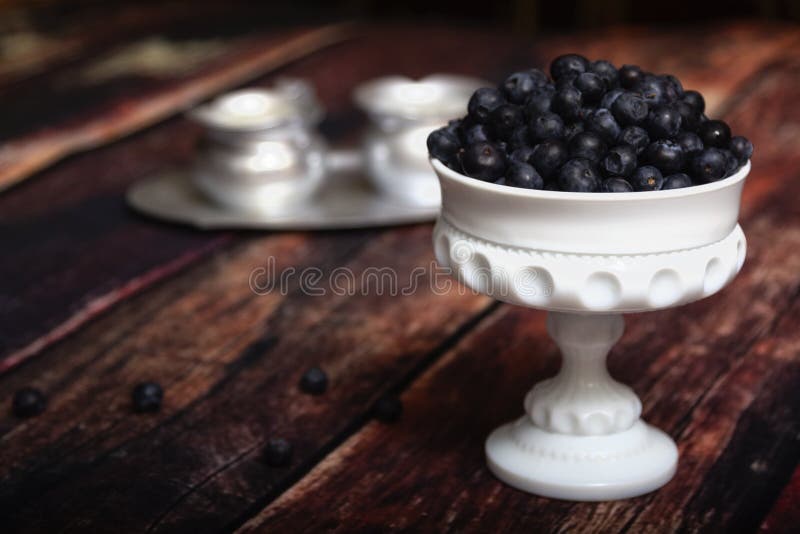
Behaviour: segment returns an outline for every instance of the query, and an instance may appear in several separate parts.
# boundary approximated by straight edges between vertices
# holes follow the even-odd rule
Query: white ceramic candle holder
[[[669,481],[675,472],[678,454],[674,441],[665,433],[641,421],[641,403],[632,389],[614,380],[608,373],[605,356],[624,331],[623,313],[649,311],[688,303],[719,291],[738,273],[745,259],[746,240],[737,222],[742,186],[751,166],[749,162],[732,177],[709,184],[667,191],[626,193],[573,193],[518,189],[467,178],[433,159],[442,190],[442,209],[433,237],[437,261],[471,288],[506,302],[548,310],[547,329],[563,353],[563,365],[557,375],[534,386],[524,400],[525,415],[495,430],[485,442],[488,466],[503,482],[538,495],[571,500],[607,500],[631,497],[652,491]]]

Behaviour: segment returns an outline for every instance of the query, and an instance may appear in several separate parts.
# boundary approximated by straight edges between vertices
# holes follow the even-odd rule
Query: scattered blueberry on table
[[[135,411],[140,413],[155,412],[159,410],[161,406],[163,398],[163,389],[158,383],[152,382],[144,382],[137,385],[134,389],[132,393],[133,406]]]
[[[654,191],[687,187],[717,181],[736,173],[752,157],[753,145],[747,138],[732,135],[730,128],[724,121],[709,119],[705,114],[705,101],[699,91],[685,90],[676,76],[646,72],[636,65],[625,65],[618,69],[606,60],[590,61],[577,53],[556,57],[550,65],[550,77],[537,68],[513,73],[496,88],[487,87],[476,90],[469,102],[467,115],[430,134],[427,142],[430,155],[454,170],[480,180],[513,187],[574,192],[607,192]]]
[[[272,467],[282,467],[286,466],[290,463],[293,452],[293,448],[290,442],[282,438],[271,438],[266,445],[264,452],[264,459],[267,464]]]
[[[12,411],[14,415],[20,418],[29,418],[40,414],[45,410],[47,402],[45,395],[37,389],[30,387],[25,387],[15,393],[12,403]]]
[[[403,409],[402,401],[397,397],[389,395],[385,395],[377,400],[373,407],[373,416],[379,421],[385,423],[392,423],[398,421],[402,415]]]
[[[299,385],[301,390],[306,393],[314,395],[320,395],[326,391],[328,383],[328,378],[325,372],[320,367],[311,367],[302,375]]]

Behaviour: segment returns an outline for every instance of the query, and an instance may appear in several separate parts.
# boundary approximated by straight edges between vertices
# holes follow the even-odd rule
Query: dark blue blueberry
[[[542,189],[544,185],[543,179],[532,165],[512,160],[508,164],[505,177],[505,185],[522,188],[533,189]]]
[[[731,132],[729,126],[724,122],[720,120],[708,120],[700,125],[698,129],[698,134],[706,147],[727,148],[731,140]]]
[[[506,185],[506,179],[505,177],[501,177],[499,178],[492,183],[494,183],[498,185]]]
[[[657,167],[664,175],[675,173],[683,169],[685,162],[685,155],[681,146],[675,141],[662,139],[652,142],[645,150],[643,154],[643,161],[648,164]]]
[[[680,131],[681,121],[681,117],[677,110],[670,106],[658,106],[650,111],[645,122],[645,128],[652,139],[666,139],[674,137]]]
[[[326,391],[328,384],[328,378],[325,372],[320,367],[310,367],[302,376],[299,385],[303,392],[315,395],[320,395]]]
[[[521,108],[512,104],[501,104],[490,113],[489,125],[491,130],[497,139],[508,139],[517,128],[523,124],[523,114]]]
[[[741,166],[738,161],[735,155],[729,150],[722,150],[726,158],[726,170],[725,177],[731,176],[736,173]]]
[[[530,144],[529,139],[529,134],[527,126],[522,125],[514,130],[514,131],[508,139],[508,146],[511,151],[513,151],[519,148],[527,146]]]
[[[683,131],[676,136],[675,141],[681,146],[686,156],[692,156],[698,152],[702,151],[704,147],[700,138],[696,133]]]
[[[700,113],[696,112],[692,106],[683,101],[677,101],[673,106],[680,116],[681,118],[681,128],[688,131],[695,132],[700,124]]]
[[[495,145],[491,143],[481,142],[470,145],[468,145],[461,156],[461,162],[464,173],[471,177],[486,181],[493,181],[504,175],[506,164],[506,158],[504,153]]]
[[[623,89],[617,88],[609,91],[604,94],[600,102],[599,107],[608,109],[610,110],[614,102],[619,96],[625,92]]]
[[[493,88],[478,88],[470,98],[468,105],[468,113],[471,120],[478,123],[487,123],[492,111],[505,102],[500,92]]]
[[[604,108],[598,108],[592,112],[586,120],[585,127],[587,131],[591,131],[599,135],[605,143],[612,144],[616,142],[621,133],[621,128],[610,111]]]
[[[134,389],[132,393],[133,406],[135,411],[140,413],[149,412],[155,412],[160,409],[163,398],[163,391],[160,385],[154,382],[144,382],[137,385]]]
[[[688,187],[693,185],[691,178],[687,174],[683,173],[677,173],[665,177],[663,186],[661,190],[667,190]]]
[[[387,395],[379,398],[373,406],[372,411],[373,416],[379,421],[385,423],[393,423],[399,420],[403,411],[403,406],[401,400],[394,396]]]
[[[560,116],[554,113],[549,112],[545,112],[532,119],[528,126],[529,134],[530,138],[533,143],[539,143],[545,140],[562,138],[564,135],[564,123]]]
[[[584,104],[594,104],[599,102],[606,90],[605,82],[597,74],[590,72],[585,72],[578,75],[573,82],[574,87],[581,92]]]
[[[272,467],[285,467],[290,463],[293,452],[293,447],[288,441],[282,438],[271,438],[267,443],[264,452],[264,460],[266,464]]]
[[[637,168],[637,155],[635,149],[629,145],[621,145],[611,148],[601,162],[600,167],[606,176],[627,177]]]
[[[547,180],[549,181],[545,181],[544,190],[551,191],[560,191],[560,189],[557,181],[555,180]]]
[[[684,90],[682,85],[678,78],[671,74],[661,75],[661,78],[664,82],[668,89],[670,100],[675,100],[683,96]]]
[[[473,144],[479,142],[489,142],[491,137],[489,126],[485,124],[478,123],[465,126],[462,126],[460,139],[463,145]]]
[[[647,133],[643,128],[636,126],[630,126],[623,129],[618,140],[622,144],[626,144],[632,146],[639,155],[650,143],[650,139]]]
[[[693,90],[685,91],[682,97],[682,101],[690,105],[694,109],[696,113],[701,114],[705,111],[705,102],[703,96],[698,92]]]
[[[571,86],[567,86],[557,91],[554,96],[551,106],[552,110],[559,114],[565,119],[571,121],[579,118],[582,106],[582,96],[579,90]]]
[[[568,143],[569,153],[570,158],[583,158],[595,162],[600,161],[605,154],[607,147],[600,136],[592,132],[585,131],[575,135]]]
[[[510,154],[509,159],[515,161],[532,164],[534,152],[534,148],[529,146],[524,146],[516,149]]]
[[[633,192],[633,188],[627,180],[621,177],[613,177],[605,180],[601,183],[600,190],[601,192],[614,193]]]
[[[575,54],[567,54],[556,57],[551,63],[550,68],[550,73],[552,78],[557,81],[563,79],[571,79],[588,70],[590,66],[589,62],[585,57]]]
[[[567,161],[560,169],[558,175],[558,183],[561,190],[572,192],[593,192],[598,189],[600,182],[600,176],[593,163],[587,159],[581,158],[575,158]]]
[[[623,126],[637,125],[643,122],[648,116],[649,107],[643,98],[637,94],[628,92],[622,94],[613,102],[611,110],[618,123]]]
[[[644,75],[643,71],[637,65],[623,65],[618,72],[619,81],[621,86],[626,89],[633,89],[639,81],[643,79]]]
[[[534,152],[531,160],[529,160],[544,178],[550,178],[555,176],[559,167],[568,159],[568,149],[565,143],[560,140],[551,139],[539,144],[534,147]]]
[[[501,85],[501,90],[503,95],[509,102],[520,105],[523,104],[535,89],[547,81],[546,77],[542,78],[534,74],[534,71],[523,71],[511,74]]]
[[[564,138],[568,141],[573,138],[576,134],[584,131],[584,126],[582,122],[575,122],[565,125],[564,132]]]
[[[458,136],[463,123],[462,119],[455,119],[448,121],[448,123],[443,129],[450,133],[454,134],[454,135]]]
[[[26,387],[17,391],[13,397],[12,406],[12,411],[15,416],[21,418],[26,418],[35,416],[40,414],[45,410],[47,403],[45,395],[37,389],[30,387]]]
[[[537,88],[529,97],[524,108],[525,117],[529,120],[538,115],[545,112],[551,111],[552,100],[553,100],[555,93],[555,89],[548,85]]]
[[[662,173],[656,168],[652,166],[642,166],[635,170],[630,179],[631,184],[636,191],[654,191],[659,190],[662,188],[664,180]]]
[[[607,88],[610,89],[619,86],[618,72],[614,65],[608,61],[604,60],[597,60],[592,63],[590,67],[590,71],[598,75],[604,82]]]
[[[744,165],[751,157],[754,149],[752,143],[747,138],[740,136],[735,136],[731,138],[730,145],[730,149],[741,165]]]
[[[660,78],[656,76],[649,75],[634,86],[634,91],[641,95],[650,108],[669,103],[671,101],[668,97],[666,85]]]
[[[461,145],[458,137],[446,128],[442,128],[431,133],[427,139],[427,146],[430,156],[439,160],[451,168],[457,165],[457,158]]]
[[[694,156],[691,160],[689,168],[692,176],[697,182],[704,183],[712,182],[722,179],[725,175],[728,163],[726,155],[721,149],[713,148],[707,148]]]

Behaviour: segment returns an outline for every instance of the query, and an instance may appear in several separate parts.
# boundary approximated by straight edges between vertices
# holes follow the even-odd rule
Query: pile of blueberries
[[[684,89],[676,76],[651,74],[632,64],[618,68],[604,59],[592,62],[577,54],[558,56],[550,65],[551,81],[542,70],[533,69],[512,74],[497,88],[478,88],[469,101],[467,115],[430,134],[427,141],[429,154],[454,170],[480,180],[515,187],[580,192],[622,192],[673,189],[713,182],[732,175],[748,161],[753,151],[753,144],[742,136],[732,137],[729,126],[724,121],[708,119],[704,113],[705,103],[700,92]]]

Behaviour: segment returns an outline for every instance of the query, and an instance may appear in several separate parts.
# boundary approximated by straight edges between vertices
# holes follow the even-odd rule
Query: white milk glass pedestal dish
[[[442,190],[442,209],[433,237],[437,261],[473,289],[505,302],[548,310],[547,330],[562,351],[563,362],[559,374],[534,386],[524,399],[525,415],[495,430],[485,442],[488,467],[504,482],[531,493],[560,499],[596,501],[633,497],[656,489],[672,479],[679,454],[670,436],[640,420],[641,402],[630,388],[614,380],[607,371],[606,355],[625,330],[622,313],[642,312],[680,305],[712,295],[733,279],[745,261],[746,239],[737,223],[741,191],[750,167],[749,162],[733,176],[714,183],[669,191],[629,193],[573,193],[526,190],[482,182],[459,174],[433,159]]]

